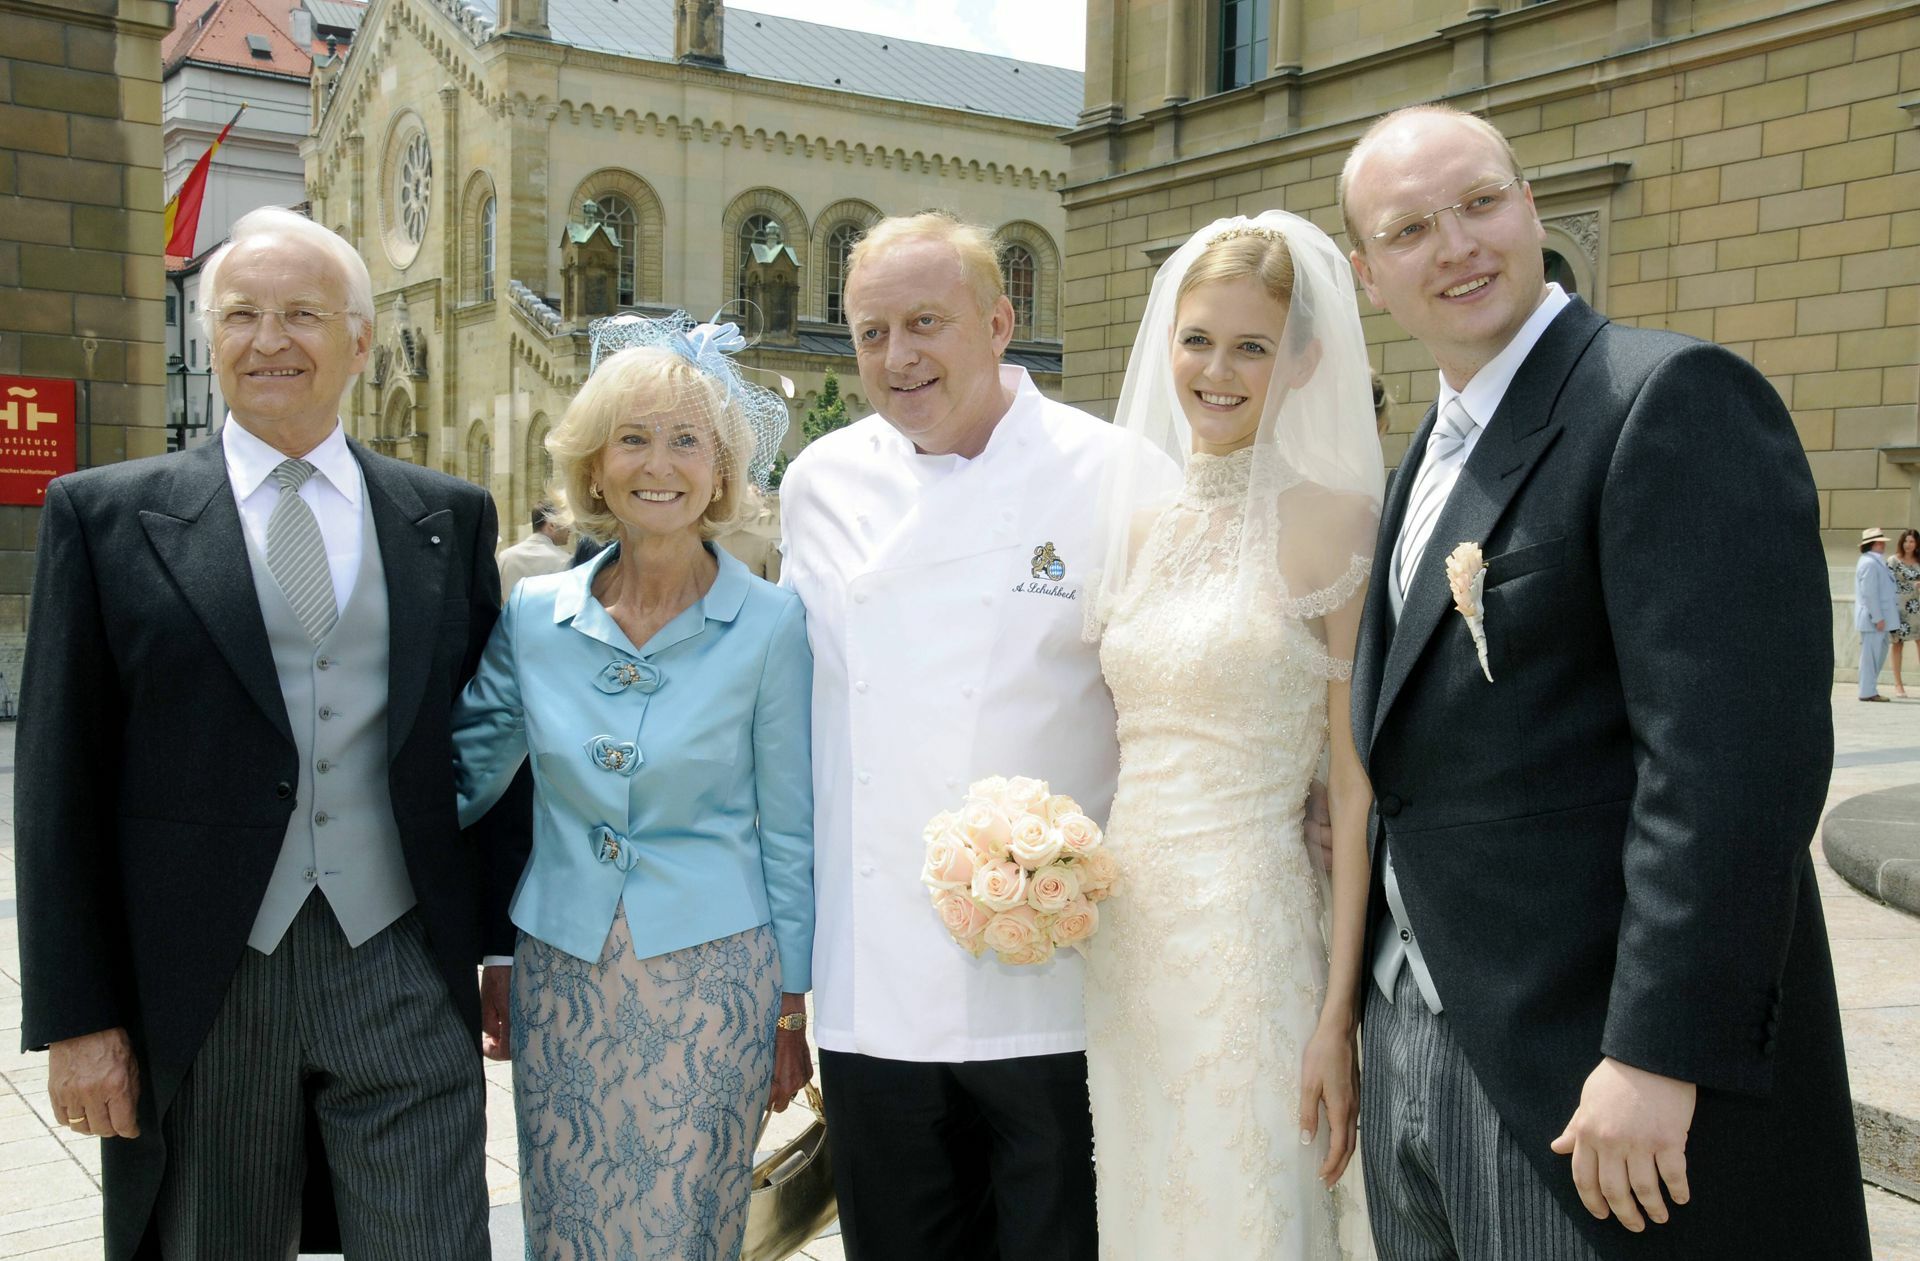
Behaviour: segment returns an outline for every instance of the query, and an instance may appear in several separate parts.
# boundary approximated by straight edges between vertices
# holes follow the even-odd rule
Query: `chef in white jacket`
[[[803,597],[814,655],[815,1019],[844,1242],[851,1261],[1029,1258],[1094,1261],[1096,1242],[1079,957],[1063,950],[1047,965],[1019,968],[969,956],[944,931],[920,882],[926,820],[959,804],[970,781],[992,775],[1041,777],[1104,821],[1118,769],[1114,713],[1093,646],[1081,638],[1087,575],[1104,554],[1096,501],[1105,464],[1130,437],[1093,416],[1042,397],[1024,370],[998,363],[1014,324],[990,234],[940,213],[883,220],[853,250],[845,299],[863,385],[879,413],[816,441],[793,462],[782,483],[784,583]]]

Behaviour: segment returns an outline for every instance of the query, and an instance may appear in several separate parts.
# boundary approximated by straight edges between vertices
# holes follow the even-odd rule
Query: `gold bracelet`
[[[807,1026],[807,1016],[803,1011],[781,1015],[776,1021],[776,1027],[781,1030],[790,1031],[803,1031]]]

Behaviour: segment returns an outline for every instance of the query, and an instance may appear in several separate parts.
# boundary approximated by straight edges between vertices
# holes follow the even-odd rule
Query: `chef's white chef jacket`
[[[941,810],[957,809],[970,782],[991,775],[1041,777],[1104,824],[1118,774],[1114,710],[1093,646],[1082,637],[1086,578],[1105,555],[1098,500],[1106,461],[1137,439],[1082,411],[1045,399],[1021,368],[1001,367],[1014,401],[977,458],[922,455],[877,414],[811,443],[782,480],[783,583],[802,596],[814,658],[813,717],[816,924],[813,961],[815,1027],[819,1047],[897,1060],[959,1062],[1084,1050],[1080,957],[1062,950],[1049,965],[1015,967],[969,956],[945,932],[920,881],[926,820]],[[1169,483],[1178,476],[1170,461],[1158,460]]]

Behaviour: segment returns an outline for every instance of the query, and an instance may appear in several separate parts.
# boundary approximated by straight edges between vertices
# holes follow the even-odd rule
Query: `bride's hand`
[[[1357,1146],[1358,1077],[1351,1021],[1321,1022],[1303,1054],[1299,1119],[1302,1145],[1311,1144],[1317,1134],[1322,1103],[1326,1111],[1330,1137],[1327,1156],[1317,1173],[1329,1188],[1341,1177]]]

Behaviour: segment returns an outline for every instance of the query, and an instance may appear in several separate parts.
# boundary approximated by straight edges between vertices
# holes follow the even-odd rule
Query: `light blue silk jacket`
[[[813,924],[810,717],[812,662],[799,598],[754,576],[726,551],[709,546],[719,565],[711,590],[636,649],[591,591],[592,578],[619,550],[613,547],[570,572],[526,578],[514,590],[453,716],[454,765],[462,827],[481,817],[506,789],[524,759],[532,757],[535,797],[532,853],[511,903],[512,920],[523,932],[581,959],[597,962],[622,901],[638,958],[651,957],[771,923],[786,993],[809,990]]]

